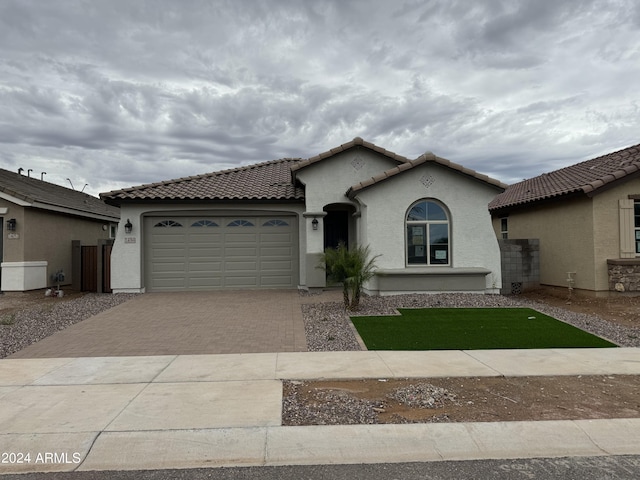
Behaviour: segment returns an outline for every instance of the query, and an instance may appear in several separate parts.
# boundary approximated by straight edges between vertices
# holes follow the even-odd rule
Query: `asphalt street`
[[[459,461],[416,463],[337,465],[220,468],[173,470],[119,471],[100,471],[36,474],[0,475],[0,480],[95,480],[102,479],[125,480],[162,480],[166,479],[191,480],[348,480],[360,479],[375,480],[449,480],[453,479],[530,480],[547,480],[552,479],[575,480],[627,480],[640,478],[640,456],[604,456],[600,457],[575,457],[501,460]]]

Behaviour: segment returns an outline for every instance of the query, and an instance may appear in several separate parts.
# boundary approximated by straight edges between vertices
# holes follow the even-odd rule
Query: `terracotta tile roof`
[[[364,141],[361,137],[356,137],[351,141],[332,149],[305,160],[303,160],[292,166],[291,170],[294,172],[332,156],[350,149],[357,146],[362,146],[387,157],[401,164],[409,161],[408,158],[398,155],[383,148],[379,147],[372,143]]]
[[[294,201],[304,199],[304,192],[301,186],[292,183],[291,172],[291,167],[301,160],[298,159],[280,159],[232,169],[138,186],[100,194],[101,198],[112,204],[118,204],[130,200],[248,200],[287,200]]]
[[[507,185],[497,180],[484,175],[443,158],[435,156],[432,152],[428,152],[413,160],[408,160],[404,163],[398,166],[388,170],[376,176],[359,183],[353,186],[348,190],[347,195],[350,199],[354,197],[361,191],[394,176],[428,162],[432,162],[450,168],[468,176],[497,187],[502,190],[506,189]]]
[[[4,169],[0,169],[0,191],[7,195],[27,204],[32,207],[58,211],[86,217],[98,217],[108,220],[117,221],[120,217],[120,209],[109,205],[103,201],[93,196],[58,185],[9,171]]]
[[[507,190],[495,198],[489,205],[490,211],[539,201],[576,193],[590,194],[610,183],[640,171],[640,144],[621,150],[529,179],[509,186]]]

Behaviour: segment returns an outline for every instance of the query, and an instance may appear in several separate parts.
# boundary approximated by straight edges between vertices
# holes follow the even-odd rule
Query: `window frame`
[[[423,198],[412,203],[406,211],[404,219],[404,235],[405,267],[448,267],[452,265],[451,252],[451,215],[449,210],[444,203],[432,198]],[[435,246],[443,244],[431,243],[432,227],[437,225],[446,225],[447,231],[446,256],[446,262],[434,262],[432,259],[436,250],[432,250]],[[410,258],[419,258],[415,256],[410,257],[410,247],[414,247],[418,246],[417,244],[411,245],[409,243],[410,238],[409,229],[410,226],[422,227],[422,231],[425,238],[423,244],[426,250],[424,257],[426,262],[420,263],[410,262]],[[422,203],[432,203],[440,208],[444,214],[445,219],[428,219],[428,208],[425,212],[425,220],[409,220],[409,214],[415,207]]]
[[[500,228],[501,238],[504,239],[508,239],[508,217],[501,217],[500,220]]]
[[[640,199],[634,199],[633,202],[633,240],[635,247],[635,256],[640,258]]]

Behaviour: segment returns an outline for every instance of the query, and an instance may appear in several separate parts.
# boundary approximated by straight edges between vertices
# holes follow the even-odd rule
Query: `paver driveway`
[[[33,358],[56,357],[208,354],[307,351],[301,309],[301,303],[332,301],[339,301],[339,292],[329,291],[317,296],[301,296],[297,290],[245,290],[241,291],[227,291],[152,293],[144,294],[55,334],[14,354],[9,358]]]

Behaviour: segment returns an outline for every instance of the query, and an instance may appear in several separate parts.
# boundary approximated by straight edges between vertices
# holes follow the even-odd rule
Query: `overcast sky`
[[[31,175],[51,182],[82,189],[91,194],[285,157],[310,157],[358,137],[412,159],[427,151],[509,183],[640,143],[640,3],[636,0],[444,0],[440,1],[366,0],[175,1],[95,0],[0,0],[0,166],[9,170],[32,169]]]

